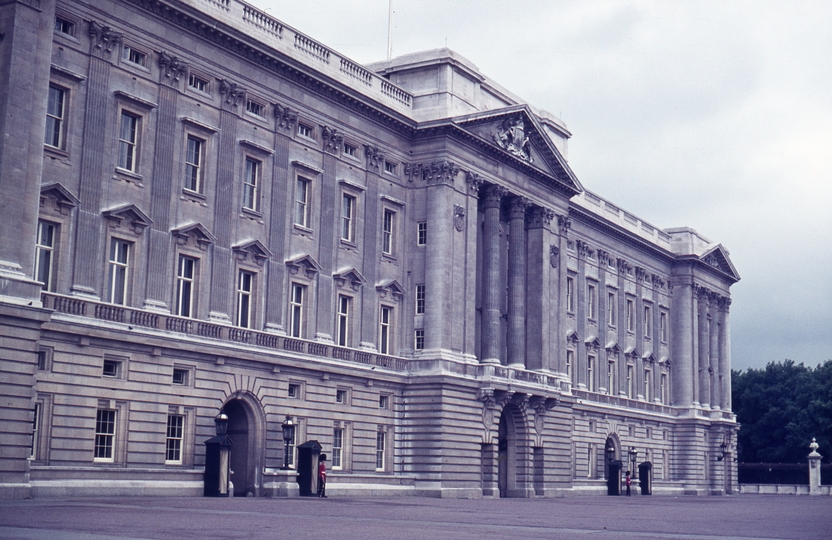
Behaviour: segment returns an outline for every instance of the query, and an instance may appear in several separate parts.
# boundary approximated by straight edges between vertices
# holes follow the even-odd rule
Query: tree
[[[815,368],[807,367],[788,359],[783,362],[771,362],[763,369],[749,369],[745,371],[732,371],[732,386],[733,408],[741,427],[738,437],[743,452],[741,458],[743,462],[804,463],[809,452],[808,445],[814,436],[817,440],[825,463],[831,462],[832,454],[832,359]]]

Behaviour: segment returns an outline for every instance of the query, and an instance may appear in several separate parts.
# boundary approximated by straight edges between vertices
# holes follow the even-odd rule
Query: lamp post
[[[723,439],[720,445],[720,449],[721,453],[717,458],[718,461],[723,461],[728,455],[729,444],[728,439],[727,433],[723,438]]]
[[[634,446],[631,446],[629,453],[630,460],[632,465],[631,466],[631,475],[635,477],[635,470],[637,457],[637,453],[638,453]]]
[[[281,425],[284,444],[284,451],[283,470],[287,470],[290,468],[289,463],[289,452],[290,444],[294,437],[295,431],[295,425],[292,421],[290,416],[288,414]]]

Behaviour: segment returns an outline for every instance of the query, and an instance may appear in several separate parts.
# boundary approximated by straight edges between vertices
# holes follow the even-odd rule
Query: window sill
[[[346,240],[342,238],[340,241],[341,248],[357,253],[358,251],[358,245],[352,241]]]
[[[69,153],[63,149],[44,144],[44,153],[50,155],[55,158],[59,159],[63,162],[69,164]]]
[[[293,225],[294,229],[294,233],[311,238],[313,237],[313,230],[306,227],[302,225],[296,223]]]
[[[397,264],[398,260],[397,257],[392,254],[382,252],[382,261],[388,262],[390,263]]]
[[[263,222],[263,213],[255,210],[243,207],[241,210],[241,217],[247,218],[258,222],[262,224]]]
[[[129,183],[133,183],[140,187],[144,187],[143,180],[143,176],[129,170],[118,167],[116,166],[114,179],[119,180],[123,180]]]
[[[190,190],[186,188],[183,188],[181,197],[179,198],[182,200],[188,200],[199,204],[204,207],[207,207],[207,198],[204,194]]]

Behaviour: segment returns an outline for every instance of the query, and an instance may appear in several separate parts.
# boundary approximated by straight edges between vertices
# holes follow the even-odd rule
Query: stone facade
[[[330,494],[543,497],[606,492],[610,461],[652,462],[654,494],[726,493],[737,484],[732,452],[737,428],[730,401],[729,287],[739,279],[724,248],[688,228],[660,230],[583,188],[566,161],[569,132],[560,120],[523,102],[446,48],[363,67],[239,0],[7,0],[0,3],[0,107],[4,137],[0,142],[0,359],[4,448],[0,462],[0,496],[139,494],[201,494],[205,446],[220,410],[229,415],[235,494],[279,494],[284,451],[280,424],[288,414],[298,425],[294,444],[317,439],[330,456]]]

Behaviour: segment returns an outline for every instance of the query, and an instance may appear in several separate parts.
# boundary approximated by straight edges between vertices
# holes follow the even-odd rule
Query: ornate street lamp
[[[615,457],[615,448],[612,443],[608,443],[610,444],[606,447],[605,452],[608,464],[611,464]]]
[[[292,421],[290,416],[288,414],[281,425],[284,444],[284,451],[283,470],[287,470],[290,468],[289,463],[289,454],[290,442],[293,440],[295,432],[295,425]]]
[[[630,460],[632,465],[631,468],[631,473],[634,477],[635,473],[635,472],[637,456],[638,453],[634,446],[631,446],[629,453]]]
[[[228,416],[224,412],[220,412],[215,418],[215,428],[217,436],[223,436],[227,434],[227,431],[229,420]]]
[[[717,461],[723,461],[728,454],[729,443],[727,434],[725,434],[722,441],[720,445],[721,454],[717,457]]]

